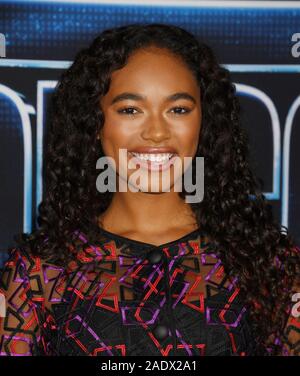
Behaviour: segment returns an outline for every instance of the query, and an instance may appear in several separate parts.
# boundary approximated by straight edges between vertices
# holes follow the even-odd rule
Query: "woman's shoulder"
[[[56,265],[44,257],[37,255],[27,246],[17,246],[10,248],[7,252],[8,256],[0,272],[0,289],[4,294],[8,294],[22,288],[28,292],[28,296],[44,296],[51,281],[57,280],[66,268],[62,266]]]
[[[13,278],[16,280],[17,277],[21,278],[26,278],[29,274],[34,272],[38,263],[37,260],[31,252],[25,247],[19,246],[11,248],[7,251],[7,258],[4,263],[2,270],[2,275],[7,273],[9,278]]]
[[[3,319],[0,318],[0,355],[29,355],[38,353],[41,330],[41,325],[43,318],[43,313],[46,305],[48,308],[48,299],[46,298],[45,287],[44,265],[41,259],[33,254],[28,247],[22,246],[17,246],[7,251],[8,256],[0,273],[0,292],[4,304],[3,311]]]
[[[7,269],[15,269],[24,275],[26,274],[29,275],[41,272],[43,266],[47,264],[51,264],[51,262],[46,258],[36,254],[27,246],[17,246],[10,248],[7,252],[7,258],[4,263],[4,268],[3,266],[4,271]]]

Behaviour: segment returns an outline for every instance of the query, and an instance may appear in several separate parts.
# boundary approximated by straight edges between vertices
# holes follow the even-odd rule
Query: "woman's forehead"
[[[107,96],[115,96],[123,92],[137,92],[141,95],[145,96],[151,92],[154,94],[159,91],[163,96],[167,96],[176,92],[191,91],[196,95],[198,91],[198,84],[192,72],[183,64],[179,61],[175,60],[172,61],[173,57],[164,55],[146,54],[148,55],[142,53],[130,59],[124,67],[113,72],[111,76],[110,87]]]

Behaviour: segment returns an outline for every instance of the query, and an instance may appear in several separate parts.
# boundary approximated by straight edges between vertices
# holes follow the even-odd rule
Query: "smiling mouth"
[[[134,159],[134,160],[141,168],[154,171],[163,171],[167,169],[171,166],[173,161],[178,155],[179,154],[173,153],[143,153],[129,152],[129,153]]]
[[[130,152],[132,155],[142,161],[146,162],[148,161],[153,163],[154,164],[162,164],[166,163],[175,155],[177,154],[173,153],[155,153],[157,154],[152,153],[150,154],[146,153],[142,153]]]

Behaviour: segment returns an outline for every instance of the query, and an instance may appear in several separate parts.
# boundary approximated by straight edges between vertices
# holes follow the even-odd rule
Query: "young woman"
[[[219,65],[210,47],[179,27],[161,24],[134,24],[103,31],[90,46],[79,52],[70,68],[64,72],[54,94],[44,165],[44,198],[39,207],[38,228],[30,234],[22,234],[17,247],[10,249],[1,280],[1,291],[6,297],[6,314],[1,321],[1,355],[159,355],[163,356],[238,355],[300,355],[299,319],[295,316],[295,293],[299,292],[299,251],[290,235],[273,219],[272,212],[249,165],[248,156],[248,139],[240,124],[238,99],[228,70]],[[174,190],[175,183],[185,178],[171,162],[175,159],[184,163],[185,157],[190,157],[193,176],[197,181],[197,158],[204,157],[204,198],[198,202],[186,202],[187,193],[184,183],[182,191]],[[117,176],[115,188],[103,193],[99,188],[97,161],[102,157],[107,157]],[[165,171],[170,171],[169,184],[162,178]],[[124,182],[137,189],[119,189]],[[151,176],[159,187],[151,190]],[[137,171],[141,173],[139,181],[132,179]],[[132,161],[140,163],[132,168]]]

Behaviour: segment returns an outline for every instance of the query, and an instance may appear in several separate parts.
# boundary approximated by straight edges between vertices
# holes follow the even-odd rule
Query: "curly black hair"
[[[106,210],[112,199],[113,192],[99,193],[95,184],[97,178],[96,161],[104,155],[98,135],[104,123],[104,115],[99,104],[100,98],[108,92],[112,72],[125,66],[130,54],[139,49],[154,46],[166,49],[181,59],[191,71],[200,86],[202,97],[202,121],[197,156],[204,156],[205,164],[204,176],[206,189],[203,202],[191,204],[200,228],[209,234],[229,276],[237,276],[239,287],[250,309],[250,317],[257,342],[271,354],[280,353],[275,338],[281,339],[287,316],[287,308],[290,302],[293,285],[299,264],[299,253],[295,251],[295,242],[284,226],[280,226],[274,219],[271,206],[267,203],[262,191],[261,181],[253,173],[250,166],[248,134],[240,125],[241,109],[228,69],[220,66],[212,49],[189,32],[177,26],[157,23],[147,24],[137,23],[104,30],[93,41],[90,46],[79,51],[72,64],[62,75],[52,96],[50,121],[45,144],[44,167],[44,195],[38,210],[38,228],[29,234],[21,234],[18,243],[29,246],[33,254],[49,259],[64,266],[72,257],[69,247],[75,229],[97,223],[98,216]],[[178,193],[183,199],[187,192]]]

